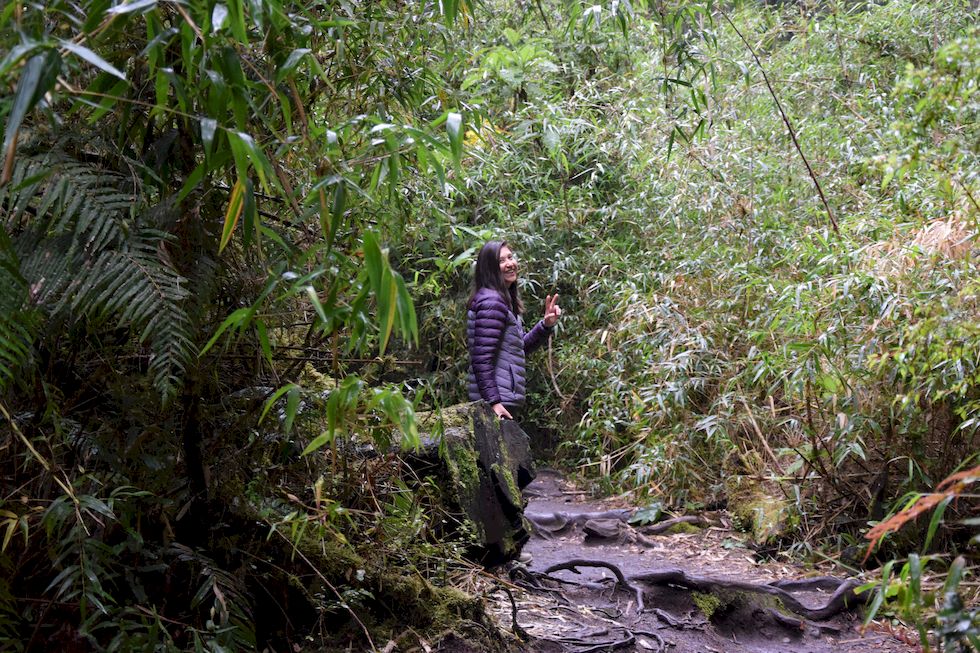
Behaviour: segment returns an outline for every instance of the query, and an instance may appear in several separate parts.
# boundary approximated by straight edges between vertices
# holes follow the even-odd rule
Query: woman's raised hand
[[[544,319],[543,320],[546,327],[553,327],[557,322],[562,312],[560,307],[558,304],[558,294],[546,296],[544,315]]]

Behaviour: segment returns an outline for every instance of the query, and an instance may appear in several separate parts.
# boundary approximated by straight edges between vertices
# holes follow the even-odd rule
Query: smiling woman
[[[497,417],[512,419],[515,411],[524,405],[526,385],[525,356],[540,346],[551,332],[561,314],[556,295],[546,297],[544,317],[530,331],[525,333],[522,320],[524,307],[519,295],[517,258],[507,243],[502,241],[488,241],[478,255],[475,273],[474,292],[468,303],[467,340],[471,363],[468,384],[469,399],[473,401],[483,400],[490,404]]]

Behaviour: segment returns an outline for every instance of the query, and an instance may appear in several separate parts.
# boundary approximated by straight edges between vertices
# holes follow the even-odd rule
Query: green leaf
[[[375,294],[379,294],[381,290],[381,283],[383,271],[383,256],[376,235],[370,231],[366,231],[363,236],[363,243],[362,247],[364,258],[365,266],[368,272],[370,283]]]
[[[284,428],[285,433],[289,435],[298,411],[300,392],[299,386],[294,386],[287,391],[286,400],[287,400],[285,413]]]
[[[926,553],[933,539],[942,520],[946,508],[952,500],[954,496],[947,496],[937,505],[933,513],[922,548],[922,554]]]
[[[200,184],[203,179],[207,165],[203,161],[195,168],[187,178],[177,195],[176,200],[178,204],[184,201],[189,194]]]
[[[4,76],[25,57],[38,49],[47,48],[45,44],[39,41],[32,40],[25,43],[14,45],[0,63],[0,76]],[[11,3],[10,6],[15,6],[16,3]]]
[[[347,201],[347,191],[345,179],[341,178],[337,184],[335,189],[333,201],[331,205],[331,220],[329,232],[327,239],[327,253],[331,250],[337,234],[341,226]]]
[[[401,322],[400,328],[403,334],[406,338],[410,339],[412,343],[418,344],[419,336],[417,318],[411,296],[401,275],[394,273],[394,277],[397,289],[397,307]]]
[[[459,0],[439,0],[440,4],[440,9],[443,15],[445,24],[447,27],[451,27],[455,21],[458,10]]]
[[[254,168],[264,189],[269,192],[269,185],[267,179],[267,172],[270,166],[261,149],[249,134],[238,131],[233,131],[228,133],[233,137],[229,139],[232,144],[235,155],[236,164],[240,177],[245,177],[248,167],[244,159],[248,159]]]
[[[962,579],[966,566],[966,562],[963,556],[958,556],[953,562],[948,570],[946,579],[944,583],[943,594],[956,591]]]
[[[216,119],[208,117],[202,117],[200,120],[201,138],[205,149],[206,156],[210,157],[214,139],[218,124]]]
[[[124,73],[106,61],[92,50],[80,44],[65,40],[61,40],[60,43],[63,47],[96,67],[125,81],[126,77]]]
[[[232,189],[225,215],[218,253],[220,254],[228,244],[242,214],[245,202],[244,199],[245,185],[239,177]]]
[[[317,315],[320,319],[323,326],[326,327],[329,323],[327,315],[316,291],[312,285],[307,285],[304,289],[312,304]]]
[[[279,83],[286,77],[293,73],[301,60],[311,53],[310,48],[298,48],[293,50],[276,72],[276,82]]]
[[[225,331],[230,328],[242,328],[248,324],[253,313],[253,309],[249,307],[244,307],[236,310],[227,317],[199,353],[199,357],[207,353]]]
[[[265,417],[276,403],[282,396],[295,390],[297,393],[300,389],[299,386],[293,383],[289,383],[276,390],[266,401],[258,419],[258,423],[261,424]]]
[[[887,591],[890,583],[891,571],[895,561],[890,559],[884,566],[882,570],[882,579],[878,590],[875,594],[869,607],[866,614],[864,624],[867,625],[874,619],[881,607],[886,597]]]
[[[381,290],[376,297],[378,308],[378,324],[381,336],[381,342],[379,348],[380,354],[384,354],[393,329],[396,312],[397,288],[393,280],[391,272],[388,268],[382,278]]]
[[[212,33],[216,33],[222,29],[229,15],[228,7],[221,3],[216,3],[212,9],[211,18],[211,29]]]
[[[47,74],[52,66],[50,52],[36,54],[30,58],[23,68],[8,116],[4,137],[3,150],[5,158],[3,183],[7,181],[11,170],[16,147],[17,134],[24,119],[37,102],[53,85],[55,81],[55,75]],[[60,56],[57,61],[60,65]]]
[[[271,364],[272,362],[273,352],[271,343],[265,323],[258,319],[255,324],[256,330],[259,340],[261,349],[267,361]]]
[[[139,11],[142,12],[156,7],[158,0],[133,0],[130,2],[124,1],[106,10],[108,14],[125,14]]]
[[[459,167],[461,162],[463,146],[462,143],[463,139],[462,118],[462,114],[455,112],[449,112],[446,118],[446,126],[450,144],[450,148],[452,155],[454,164]]]
[[[303,451],[301,455],[305,456],[313,452],[327,444],[333,440],[333,433],[329,431],[325,431],[311,441]]]

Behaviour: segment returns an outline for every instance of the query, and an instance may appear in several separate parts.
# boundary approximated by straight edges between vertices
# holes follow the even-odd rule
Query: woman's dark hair
[[[475,269],[474,282],[474,290],[467,305],[471,306],[477,292],[482,288],[491,288],[497,290],[505,300],[509,301],[512,309],[516,315],[523,314],[524,306],[519,296],[518,283],[514,283],[508,288],[504,282],[500,270],[499,253],[504,246],[510,247],[506,241],[488,241],[481,249],[478,255]]]

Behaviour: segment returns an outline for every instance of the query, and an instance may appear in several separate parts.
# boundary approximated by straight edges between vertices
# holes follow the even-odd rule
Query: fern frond
[[[28,306],[29,286],[19,270],[16,257],[6,233],[0,227],[0,391],[6,388],[15,377],[18,371],[26,366],[31,357],[37,324],[36,315]]]
[[[98,322],[113,321],[120,326],[127,326],[137,333],[139,342],[150,346],[152,352],[149,367],[155,386],[165,401],[173,399],[188,362],[196,352],[190,333],[191,323],[184,306],[189,295],[186,280],[173,267],[161,235],[152,233],[126,243],[123,248],[106,250],[79,271],[74,281],[70,284],[56,310],[85,316]]]
[[[124,239],[136,200],[131,181],[120,174],[104,170],[90,164],[76,161],[57,151],[18,159],[11,182],[0,195],[0,206],[8,205],[7,227],[12,231],[32,230],[48,237],[71,234],[73,238],[73,251],[96,252]],[[11,223],[15,221],[28,229],[19,229]],[[24,216],[28,213],[34,216],[25,223]]]
[[[129,328],[141,343],[150,349],[149,371],[155,387],[166,403],[175,396],[187,365],[195,354],[188,311],[188,281],[180,275],[166,251],[167,233],[146,230],[131,236],[141,212],[151,221],[172,215],[172,203],[146,209],[131,179],[55,150],[18,157],[11,182],[0,190],[0,224],[16,237],[10,249],[13,262],[8,271],[20,278],[17,283],[0,280],[12,306],[0,319],[0,387],[30,355],[33,342],[29,328],[16,310],[31,296],[33,304],[53,317],[83,318],[99,323]]]
[[[212,559],[201,553],[176,542],[172,547],[178,561],[196,568],[197,574],[203,581],[191,601],[191,608],[208,612],[210,617],[218,626],[218,632],[225,647],[243,650],[254,649],[256,645],[255,624],[250,598],[247,588],[240,578],[221,568]]]

